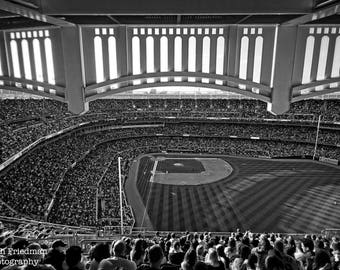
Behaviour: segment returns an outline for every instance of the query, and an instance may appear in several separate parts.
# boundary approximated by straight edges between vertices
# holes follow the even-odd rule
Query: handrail
[[[36,86],[40,86],[45,88],[58,90],[61,91],[65,91],[65,87],[64,86],[60,86],[44,82],[35,81],[22,78],[18,78],[5,76],[0,76],[0,81],[3,81],[11,83],[21,83]]]
[[[93,231],[95,230],[95,227],[87,226],[75,226],[48,222],[35,220],[34,219],[20,218],[12,217],[0,216],[0,220],[3,221],[11,222],[16,223],[29,223],[45,225],[47,226],[59,228],[64,228],[66,227],[73,230]]]

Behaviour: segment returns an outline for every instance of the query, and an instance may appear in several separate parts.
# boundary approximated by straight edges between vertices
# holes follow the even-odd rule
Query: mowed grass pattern
[[[340,224],[340,169],[319,163],[307,161],[269,160],[253,159],[234,157],[228,157],[222,158],[234,166],[234,173],[229,177],[218,182],[210,184],[195,186],[179,186],[150,183],[151,170],[154,162],[150,157],[145,157],[140,160],[138,173],[137,186],[155,230],[174,231],[231,231],[237,228],[250,229],[255,232],[319,232],[325,228],[337,228]]]

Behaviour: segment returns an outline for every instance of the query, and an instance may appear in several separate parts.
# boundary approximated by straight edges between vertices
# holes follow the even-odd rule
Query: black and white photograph
[[[30,0],[0,0],[0,270],[340,270],[340,0]]]

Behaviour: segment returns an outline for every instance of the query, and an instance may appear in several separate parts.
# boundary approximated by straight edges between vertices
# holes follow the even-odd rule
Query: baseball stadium
[[[336,0],[256,0],[173,1],[135,0],[118,1],[102,0],[0,0],[0,269],[49,270],[157,270],[183,270],[340,270],[340,2]]]

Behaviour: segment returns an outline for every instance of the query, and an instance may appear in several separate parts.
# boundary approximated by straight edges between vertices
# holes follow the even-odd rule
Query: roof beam
[[[312,10],[315,0],[286,0],[282,1],[276,0],[227,0],[201,1],[183,0],[159,1],[151,0],[145,1],[141,4],[141,0],[125,0],[121,1],[103,0],[90,1],[78,0],[40,0],[40,7],[43,13],[51,15],[59,14],[60,15],[91,15],[95,14],[100,15],[150,15],[154,14],[163,15],[175,15],[179,14],[184,15],[205,15],[214,14],[218,15],[229,14],[283,14],[307,14]]]
[[[30,2],[27,2],[23,0],[12,0],[12,2],[14,2],[18,4],[22,4],[21,5],[37,9],[40,7]]]
[[[180,24],[181,22],[181,15],[177,15],[177,21],[176,19],[177,24]]]
[[[114,17],[110,15],[106,16],[115,23],[120,25],[121,23]]]
[[[339,0],[327,0],[325,1],[320,3],[316,5],[316,8],[319,8],[323,6],[331,4],[338,1]]]
[[[317,20],[334,15],[335,15],[340,12],[340,3],[337,4],[329,7],[324,8],[309,14],[305,15],[299,17],[288,21],[281,24],[281,25],[288,26],[294,26],[304,24],[313,21]]]
[[[244,16],[243,18],[236,22],[236,24],[239,24],[245,21],[251,17],[253,15],[246,15],[248,16]]]
[[[24,17],[34,20],[43,22],[63,27],[70,26],[75,26],[75,24],[62,20],[46,15],[42,14],[36,10],[32,9],[16,4],[4,0],[0,0],[0,9],[11,13],[17,14]]]

